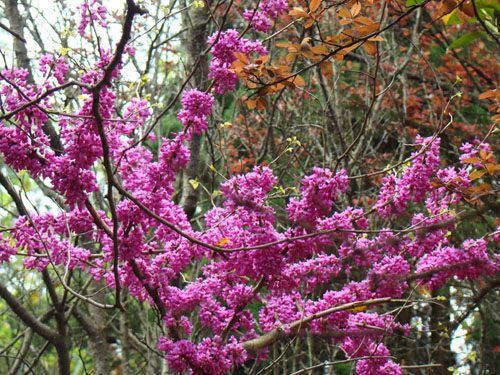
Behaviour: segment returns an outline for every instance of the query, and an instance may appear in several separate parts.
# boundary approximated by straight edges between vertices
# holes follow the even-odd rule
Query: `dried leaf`
[[[319,7],[321,4],[322,0],[312,0],[309,5],[311,12],[315,12]]]
[[[467,158],[462,162],[470,164],[472,163],[481,162],[482,160],[482,159],[474,157],[470,157],[472,158]]]
[[[363,46],[365,50],[366,50],[368,54],[372,55],[376,55],[377,51],[377,46],[374,42],[370,42],[368,41],[364,43],[363,42]]]
[[[244,53],[238,52],[233,52],[234,56],[239,60],[245,63],[245,65],[248,65],[248,61],[247,57]]]
[[[314,19],[308,19],[305,23],[304,21],[303,27],[307,29],[308,28],[309,28],[314,25],[315,21]]]
[[[320,64],[320,68],[322,75],[326,78],[331,78],[333,75],[333,70],[332,65],[330,61],[324,61]]]
[[[457,9],[457,1],[455,0],[443,0],[439,9],[439,14],[444,15],[451,13],[456,7]]]
[[[326,55],[330,52],[329,51],[327,47],[323,45],[319,45],[311,47],[311,51],[315,54],[319,54]]]
[[[289,53],[285,58],[286,61],[290,63],[291,62],[294,60],[297,55],[296,53]]]
[[[308,13],[303,10],[302,8],[296,7],[288,13],[290,16],[294,16],[297,18],[308,18],[310,17]]]
[[[494,171],[500,170],[500,165],[495,164],[491,163],[487,163],[484,165],[490,175],[492,175],[496,172]]]
[[[346,8],[342,8],[338,10],[337,15],[344,18],[351,18],[351,13]]]
[[[478,97],[480,100],[493,97],[495,96],[495,92],[494,90],[490,90],[488,91],[483,93],[478,96],[480,97]]]
[[[484,150],[480,150],[479,155],[480,153],[480,157],[484,160],[488,160],[493,154],[493,152],[488,152]]]
[[[360,2],[356,2],[351,8],[351,13],[353,18],[357,16],[360,12],[361,10],[361,6]]]
[[[369,18],[364,16],[360,16],[355,19],[356,22],[366,25],[371,25],[375,23]]]
[[[482,176],[486,174],[486,170],[476,170],[470,174],[470,180],[472,181],[482,177]]]

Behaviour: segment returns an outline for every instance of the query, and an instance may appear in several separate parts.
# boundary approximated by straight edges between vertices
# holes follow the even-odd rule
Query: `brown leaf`
[[[351,8],[351,13],[353,18],[357,16],[360,12],[361,10],[361,6],[360,2],[356,2]]]
[[[257,101],[257,108],[261,110],[265,110],[267,106],[267,102],[266,98],[262,97],[259,97]]]
[[[311,51],[315,54],[318,54],[327,55],[329,52],[328,48],[323,45],[319,45],[311,47]]]
[[[493,152],[488,152],[484,150],[480,150],[479,155],[480,153],[480,157],[484,160],[488,160],[493,154]]]
[[[372,55],[376,55],[377,51],[377,46],[374,42],[370,42],[368,41],[362,44],[362,45],[367,52],[368,54]]]
[[[371,41],[376,42],[381,42],[385,41],[385,39],[378,35],[378,36],[371,37],[367,40]]]
[[[443,0],[439,9],[439,13],[440,15],[444,15],[448,14],[454,10],[457,6],[457,1],[455,0]]]
[[[469,175],[471,181],[475,180],[481,177],[485,174],[486,174],[486,170],[476,170]]]
[[[233,52],[234,56],[239,60],[245,63],[245,65],[248,65],[248,61],[247,57],[244,53],[238,52]]]
[[[333,70],[332,65],[330,61],[324,61],[320,64],[320,68],[322,75],[326,78],[331,78],[333,75]]]
[[[305,23],[304,21],[303,27],[307,29],[308,28],[309,28],[314,25],[315,21],[314,19],[308,19]]]
[[[338,10],[337,15],[344,18],[351,18],[351,13],[346,8],[342,8]]]
[[[291,62],[294,60],[297,55],[296,53],[289,53],[285,58],[286,61],[290,63]]]
[[[296,18],[308,18],[311,16],[301,8],[297,7],[294,8],[289,13],[289,15],[294,16],[296,16]]]
[[[500,170],[500,165],[498,165],[490,163],[487,163],[484,165],[490,175],[492,175],[496,172],[494,171]]]
[[[311,12],[315,12],[319,7],[321,4],[322,0],[312,0],[309,5]]]
[[[256,108],[257,104],[257,99],[259,98],[252,98],[254,99],[250,99],[246,100],[246,103],[249,109],[253,109]]]
[[[362,16],[360,16],[355,19],[356,22],[366,25],[371,25],[375,23],[370,19],[368,17]]]
[[[479,162],[483,161],[479,158],[473,157],[469,158],[465,158],[467,159],[463,160],[464,163],[472,164],[471,163]]]
[[[479,95],[479,97],[478,97],[480,100],[493,97],[495,96],[495,91],[491,90],[487,91]]]

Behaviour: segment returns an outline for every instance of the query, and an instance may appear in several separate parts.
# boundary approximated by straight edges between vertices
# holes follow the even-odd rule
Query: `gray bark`
[[[188,28],[184,42],[187,51],[187,72],[196,69],[189,83],[200,90],[205,90],[207,87],[208,63],[207,56],[201,56],[202,52],[207,48],[208,29],[206,20],[209,15],[206,7],[195,8],[191,7],[191,11],[183,16],[183,25]],[[199,170],[199,166],[201,146],[201,136],[194,134],[188,146],[190,150],[190,160],[188,165],[182,176],[182,192],[180,200],[180,205],[184,210],[189,220],[194,216],[198,199],[198,191],[193,188],[189,181],[197,178]]]

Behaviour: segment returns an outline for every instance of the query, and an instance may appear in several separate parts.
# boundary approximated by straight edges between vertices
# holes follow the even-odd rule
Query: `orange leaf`
[[[493,172],[500,170],[500,165],[497,164],[487,163],[485,165],[486,170],[487,169],[489,174],[492,175],[495,173]]]
[[[257,108],[261,110],[265,110],[267,106],[267,102],[266,98],[262,97],[259,97],[257,101]]]
[[[315,54],[318,54],[327,55],[329,52],[328,48],[327,48],[323,45],[319,45],[311,47],[311,51]]]
[[[325,42],[329,44],[338,45],[341,41],[343,38],[343,34],[342,36],[338,35],[331,35],[326,37]]]
[[[266,56],[262,56],[253,62],[256,64],[260,64],[259,65],[265,64],[268,60],[270,56],[268,55],[264,55]]]
[[[482,160],[483,159],[472,157],[471,158],[467,158],[462,162],[470,164],[471,163],[481,162]]]
[[[256,108],[262,110],[266,108],[267,104],[267,102],[265,98],[262,97],[259,97],[255,98],[246,100],[246,103],[249,109],[253,109]]]
[[[239,60],[245,63],[245,65],[248,65],[248,60],[245,54],[244,54],[240,52],[233,52],[234,56]]]
[[[493,152],[488,152],[484,150],[480,150],[480,157],[484,160],[488,160],[493,154]]]
[[[320,68],[321,72],[325,78],[330,78],[333,76],[333,72],[332,65],[330,61],[324,61],[320,64]]]
[[[492,97],[496,96],[495,95],[495,91],[491,90],[490,90],[488,91],[487,91],[479,95],[479,97],[478,97],[480,100]]]
[[[265,86],[258,90],[257,95],[262,96],[268,95],[272,94],[272,90],[271,86]]]
[[[322,0],[312,0],[309,5],[311,12],[315,12],[319,7],[321,4]]]
[[[378,23],[374,23],[372,24],[363,26],[358,28],[357,31],[360,35],[361,36],[363,36],[373,32],[379,29],[379,25]]]
[[[314,26],[315,20],[311,19],[308,19],[305,23],[304,21],[303,27],[307,29],[308,28],[310,28],[313,24]]]
[[[253,89],[257,88],[257,84],[256,83],[249,80],[245,82],[247,83],[246,84],[249,89]]]
[[[439,12],[439,14],[444,15],[445,15],[451,12],[456,8],[457,8],[457,1],[455,0],[443,0],[440,7]]]
[[[363,46],[367,52],[368,53],[371,55],[375,55],[377,52],[377,47],[375,43],[367,41],[368,42],[363,43]]]
[[[344,8],[340,8],[342,9],[339,9],[337,13],[338,15],[338,16],[346,18],[351,18],[351,13],[349,12],[350,11]]]
[[[476,170],[470,174],[470,180],[472,181],[482,177],[487,172],[484,170]]]
[[[360,16],[355,19],[356,22],[366,25],[371,25],[375,23],[370,19],[368,17],[362,16]]]
[[[385,39],[380,36],[373,36],[375,37],[371,37],[367,40],[374,42],[378,41],[381,42],[385,41]]]
[[[460,6],[460,8],[464,14],[465,12],[465,14],[470,17],[474,17],[475,16],[474,12],[474,8],[470,1],[463,1]]]
[[[347,25],[352,23],[352,20],[350,19],[346,19],[348,18],[339,20],[339,23],[343,26]]]
[[[308,18],[310,17],[308,13],[303,10],[302,8],[296,7],[288,13],[290,14],[288,15],[295,16],[297,17],[295,18]]]
[[[356,43],[354,44],[349,46],[341,49],[339,52],[339,54],[346,55],[350,52],[354,50],[358,47],[360,43]]]
[[[357,16],[360,13],[361,9],[361,4],[358,2],[356,2],[351,8],[351,13],[353,18]]]
[[[340,53],[336,53],[338,54],[333,55],[333,59],[338,62],[342,62],[344,58],[344,55]]]
[[[285,58],[286,61],[288,62],[292,62],[295,58],[298,55],[295,53],[289,53]]]
[[[281,43],[276,43],[277,48],[278,47],[289,48],[295,48],[297,47],[293,44],[288,42],[279,42]]]
[[[289,73],[284,76],[286,77],[291,77],[287,79],[287,81],[294,84],[298,86],[302,86],[305,85],[305,82],[303,78],[299,75],[294,75]]]
[[[253,98],[255,99],[250,99],[246,100],[246,103],[249,109],[253,109],[256,108],[257,104],[257,98]]]

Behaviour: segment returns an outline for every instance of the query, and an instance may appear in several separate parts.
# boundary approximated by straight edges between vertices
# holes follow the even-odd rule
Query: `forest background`
[[[500,5],[496,0],[445,1],[317,0],[124,1],[107,4],[95,0],[40,3],[28,0],[3,0],[1,6],[0,141],[0,372],[7,374],[74,374],[362,374],[497,374],[500,369],[499,237],[498,160]]]

